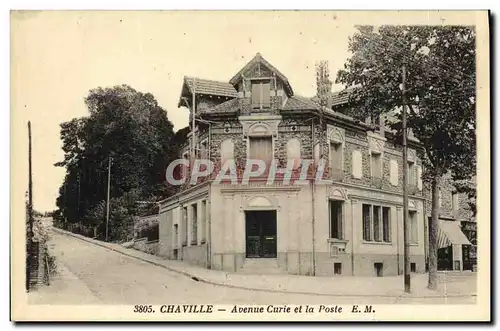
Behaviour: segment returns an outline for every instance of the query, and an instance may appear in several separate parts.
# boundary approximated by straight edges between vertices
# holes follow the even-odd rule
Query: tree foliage
[[[402,133],[401,118],[403,101],[401,88],[403,63],[407,67],[406,98],[408,108],[407,125],[425,148],[419,152],[424,164],[425,176],[432,188],[433,224],[437,215],[436,191],[443,175],[450,172],[462,191],[468,193],[472,202],[475,201],[475,189],[471,186],[459,186],[460,182],[469,182],[476,172],[475,106],[476,101],[475,90],[476,86],[475,67],[475,32],[473,28],[464,26],[382,26],[378,28],[371,26],[362,26],[349,40],[349,50],[352,54],[345,64],[343,70],[338,71],[336,82],[352,88],[349,98],[351,103],[355,105],[357,115],[361,119],[368,117],[374,119],[391,111],[396,120],[391,125],[399,137]]]
[[[95,225],[104,219],[104,214],[96,215],[97,211],[106,199],[108,174],[108,158],[112,157],[110,195],[114,200],[132,196],[137,199],[159,199],[169,195],[173,189],[165,185],[165,168],[176,156],[177,152],[171,142],[174,135],[172,123],[168,119],[166,111],[159,106],[152,94],[139,92],[126,84],[109,88],[97,88],[90,91],[85,100],[89,113],[87,117],[77,118],[61,124],[61,136],[64,154],[64,160],[55,165],[67,168],[64,182],[60,188],[57,203],[61,215],[54,215],[66,219],[70,222],[82,222],[89,225]]]

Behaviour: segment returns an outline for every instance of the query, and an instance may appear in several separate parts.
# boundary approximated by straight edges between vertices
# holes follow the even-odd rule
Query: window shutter
[[[256,106],[260,106],[261,94],[261,84],[257,83],[253,83],[255,84],[252,84],[252,93],[251,95],[252,105]]]
[[[418,190],[422,190],[422,167],[418,165],[417,164],[416,170],[417,182],[417,186]]]
[[[353,177],[358,179],[362,178],[362,156],[361,151],[355,149],[352,153],[352,173]]]
[[[261,104],[264,106],[269,106],[270,104],[270,84],[269,82],[267,83],[263,83],[261,84],[262,88],[262,100]]]
[[[396,186],[398,185],[398,165],[397,160],[391,159],[390,162],[390,181],[391,185]]]

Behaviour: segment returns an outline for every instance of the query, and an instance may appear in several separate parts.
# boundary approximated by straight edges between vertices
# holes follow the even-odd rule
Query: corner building
[[[411,271],[426,272],[426,246],[424,222],[427,212],[421,177],[422,167],[416,152],[420,147],[415,139],[409,138],[408,164],[403,165],[402,148],[394,143],[394,136],[384,126],[355,120],[350,115],[356,107],[348,104],[346,98],[337,98],[332,102],[336,110],[295,94],[287,77],[258,54],[227,83],[190,77],[184,79],[179,105],[191,109],[195,100],[196,146],[186,145],[180,157],[191,159],[190,151],[195,150],[197,158],[207,158],[214,162],[216,172],[225,160],[233,159],[240,169],[248,158],[269,161],[276,159],[280,168],[285,168],[289,160],[309,159],[327,164],[323,180],[309,180],[301,184],[284,185],[279,179],[268,185],[267,178],[255,178],[247,184],[217,183],[208,177],[194,185],[185,184],[180,193],[161,202],[160,215],[159,254],[170,259],[175,259],[212,269],[246,273],[281,273],[326,276],[383,276],[403,274],[403,166],[409,168],[409,206]]]

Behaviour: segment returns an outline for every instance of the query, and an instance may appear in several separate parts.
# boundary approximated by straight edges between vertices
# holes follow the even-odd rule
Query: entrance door
[[[245,211],[246,221],[246,258],[276,258],[277,244],[276,217],[276,211]]]

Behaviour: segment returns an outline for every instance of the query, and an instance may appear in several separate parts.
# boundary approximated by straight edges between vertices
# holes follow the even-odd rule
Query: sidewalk
[[[136,258],[209,284],[234,288],[258,291],[298,294],[310,294],[322,296],[403,297],[426,298],[461,297],[476,296],[476,279],[474,275],[458,276],[453,273],[439,273],[438,291],[427,290],[427,274],[413,274],[411,279],[412,293],[406,294],[403,290],[403,276],[373,277],[340,276],[336,277],[317,277],[281,274],[275,275],[251,275],[212,270],[190,265],[181,261],[169,260],[132,249],[126,248],[118,244],[103,242],[55,228],[52,228],[55,232],[71,236],[106,248],[128,256]]]
[[[98,304],[100,303],[100,299],[94,295],[84,282],[75,275],[66,267],[62,263],[58,263],[57,275],[53,276],[50,280],[50,285],[46,285],[40,286],[36,289],[28,293],[28,303],[35,305],[57,305],[80,304],[85,305]]]

